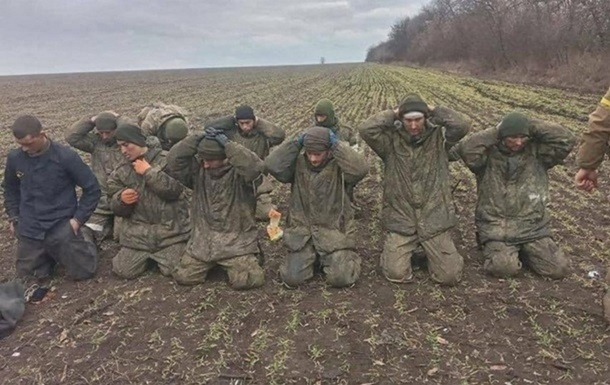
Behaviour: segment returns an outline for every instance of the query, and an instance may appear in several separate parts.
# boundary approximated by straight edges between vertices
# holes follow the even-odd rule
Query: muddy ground
[[[587,277],[592,270],[603,274],[608,257],[608,180],[603,173],[601,191],[589,196],[574,189],[571,182],[575,171],[573,155],[552,173],[552,225],[555,237],[572,261],[571,276],[559,281],[548,281],[526,271],[518,278],[501,280],[485,276],[474,239],[473,212],[476,191],[473,178],[461,164],[452,164],[459,221],[453,237],[466,262],[463,282],[455,288],[440,287],[431,281],[425,269],[417,270],[414,284],[398,285],[384,281],[377,266],[384,236],[378,218],[381,205],[380,162],[364,147],[372,171],[356,190],[358,213],[358,252],[363,256],[362,276],[353,288],[339,290],[326,287],[320,275],[299,289],[289,290],[279,283],[276,271],[285,252],[281,244],[262,240],[267,282],[263,288],[244,293],[228,289],[223,271],[214,271],[207,283],[193,287],[181,287],[153,271],[134,281],[124,281],[111,274],[111,260],[118,246],[111,242],[104,243],[97,277],[89,282],[72,283],[58,274],[52,299],[39,305],[29,305],[15,333],[0,342],[0,382],[10,384],[524,384],[610,384],[610,339],[601,316],[602,279]],[[187,107],[198,123],[229,113],[238,103],[250,103],[259,115],[282,125],[292,134],[308,126],[315,102],[324,96],[334,100],[341,120],[354,126],[376,111],[394,105],[408,91],[420,92],[432,104],[444,104],[471,116],[475,131],[496,124],[501,114],[516,109],[564,124],[578,134],[584,130],[586,115],[595,105],[599,96],[485,81],[408,68],[371,65],[329,65],[317,66],[0,77],[0,166],[14,144],[8,127],[20,113],[35,113],[55,139],[63,141],[63,131],[77,119],[108,109],[133,117],[145,104],[158,100]],[[13,278],[15,241],[9,234],[6,220],[0,223],[0,281]],[[274,196],[285,213],[288,186],[278,186]]]

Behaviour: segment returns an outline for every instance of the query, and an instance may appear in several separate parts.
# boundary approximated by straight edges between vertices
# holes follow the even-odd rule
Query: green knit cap
[[[183,139],[187,136],[188,132],[188,127],[184,119],[177,117],[173,117],[168,120],[164,123],[165,131],[165,138],[175,143]]]
[[[528,117],[521,113],[515,112],[511,112],[504,117],[502,121],[498,127],[499,131],[499,137],[502,139],[506,137],[512,136],[521,135],[529,136],[531,123]]]
[[[324,126],[325,127],[330,128],[335,126],[336,122],[334,107],[332,103],[329,99],[321,99],[316,105],[314,115],[325,115],[326,119],[323,122],[319,123],[316,120],[316,125]]]
[[[123,121],[117,127],[114,135],[117,140],[135,144],[136,145],[142,147],[146,147],[146,137],[143,133],[139,126],[138,126],[133,122],[127,121]]]
[[[201,159],[208,160],[216,160],[225,159],[226,157],[225,149],[214,139],[204,137],[199,144],[197,149],[198,155]]]
[[[105,111],[97,115],[95,119],[95,126],[98,131],[114,131],[117,127],[117,117],[111,112]]]
[[[427,118],[429,111],[428,106],[419,95],[413,93],[407,95],[404,100],[400,103],[399,108],[399,117],[402,118],[406,113],[415,112],[419,112],[423,113]]]

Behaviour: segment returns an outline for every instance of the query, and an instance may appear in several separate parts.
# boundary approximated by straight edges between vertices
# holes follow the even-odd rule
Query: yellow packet
[[[269,213],[270,222],[266,229],[269,237],[271,241],[277,241],[283,237],[283,230],[279,226],[282,214],[275,209],[271,209]]]

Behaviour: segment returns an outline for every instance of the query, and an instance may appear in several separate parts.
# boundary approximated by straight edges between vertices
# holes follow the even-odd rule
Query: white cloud
[[[409,13],[416,12],[426,0],[399,0],[379,1],[357,0],[341,1],[259,0],[255,2],[236,0],[209,0],[202,2],[192,0],[109,0],[87,1],[41,0],[11,1],[6,0],[0,13],[0,52],[6,53],[0,62],[0,74],[50,72],[60,72],[235,65],[271,65],[289,63],[316,62],[323,54],[329,62],[359,61],[364,57],[367,48],[385,37],[392,23]]]

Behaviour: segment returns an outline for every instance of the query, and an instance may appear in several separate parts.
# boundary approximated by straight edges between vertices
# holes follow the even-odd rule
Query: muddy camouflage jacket
[[[162,129],[163,124],[168,120],[172,118],[177,117],[184,119],[188,123],[188,112],[181,107],[174,105],[168,105],[160,102],[156,102],[149,106],[143,108],[137,116],[138,125],[139,125],[146,136],[154,136],[158,138],[164,150],[169,150],[170,144],[167,140]]]
[[[589,131],[584,133],[582,137],[581,143],[577,157],[577,163],[580,168],[587,169],[597,169],[601,164],[606,154],[609,153],[610,129],[610,88],[604,97],[603,97],[595,111],[589,115]]]
[[[108,143],[104,143],[100,135],[93,131],[95,124],[91,122],[90,118],[83,118],[70,127],[65,136],[66,142],[75,148],[84,152],[91,154],[91,168],[98,181],[102,192],[102,196],[98,204],[95,212],[99,214],[112,214],[108,198],[106,185],[108,177],[115,168],[125,161],[115,140],[113,140]]]
[[[281,144],[285,138],[285,131],[267,120],[259,118],[258,119],[252,131],[245,135],[239,128],[238,124],[233,116],[227,116],[207,124],[206,127],[213,127],[219,129],[223,129],[228,137],[232,140],[240,144],[257,154],[261,159],[265,159],[269,155],[271,147]]]
[[[426,123],[426,129],[418,141],[411,143],[411,138],[404,128],[394,126],[395,116],[394,110],[387,110],[379,113],[366,120],[359,129],[361,138],[381,157],[384,165],[382,224],[386,230],[405,235],[418,235],[421,240],[426,240],[444,232],[457,224],[450,186],[450,178],[447,150],[469,132],[470,123],[459,114],[445,107],[440,106],[434,109]]]
[[[498,140],[498,128],[492,128],[477,133],[464,140],[452,149],[452,155],[456,153],[476,176],[478,197],[475,218],[480,242],[499,241],[511,244],[519,244],[542,238],[550,235],[548,224],[550,218],[546,210],[549,199],[548,188],[548,170],[563,161],[575,145],[575,136],[568,130],[558,125],[532,119],[530,139],[523,151],[513,154]]]
[[[311,239],[318,252],[330,253],[337,250],[354,248],[354,213],[346,188],[349,185],[353,186],[365,177],[369,169],[364,156],[351,149],[347,143],[340,141],[332,152],[332,158],[321,169],[311,166],[298,143],[293,140],[282,144],[265,160],[265,165],[270,174],[283,183],[291,183],[290,207],[284,238],[285,245],[292,251],[299,251]]]
[[[340,123],[339,119],[335,117],[335,125],[329,128],[334,132],[338,139],[347,142],[351,146],[357,145],[358,141],[357,134],[353,128],[347,125]],[[314,118],[314,124],[320,126],[322,125],[317,122]]]
[[[124,161],[110,176],[108,180],[108,192],[113,212],[117,215],[124,218],[121,228],[120,244],[125,247],[140,250],[155,252],[174,244],[187,241],[190,234],[190,226],[188,201],[185,196],[185,189],[180,183],[165,172],[167,166],[166,153],[159,148],[148,149],[144,157],[152,167],[143,175],[138,175],[133,169],[131,162]],[[139,194],[138,202],[132,205],[124,205],[119,198],[123,190],[128,188],[135,189]]]
[[[205,262],[216,261],[242,255],[259,253],[257,238],[257,229],[254,217],[257,184],[262,178],[263,162],[255,153],[232,141],[228,142],[225,147],[228,164],[221,170],[207,170],[201,167],[201,163],[196,157],[198,145],[204,134],[196,134],[188,137],[175,145],[168,154],[169,173],[193,191],[191,211],[192,235],[185,251],[192,257]]]

